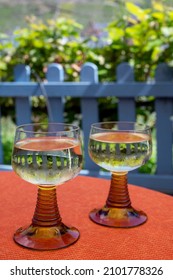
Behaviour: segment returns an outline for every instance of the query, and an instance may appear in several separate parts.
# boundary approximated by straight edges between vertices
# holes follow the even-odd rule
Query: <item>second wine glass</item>
[[[100,123],[96,123],[91,126],[89,144],[89,154],[92,160],[98,165],[104,169],[110,171],[112,175],[109,193],[104,207],[92,210],[89,217],[95,222],[102,225],[114,227],[131,227],[139,225],[143,223],[147,220],[147,216],[143,211],[137,210],[132,207],[128,190],[127,177],[128,172],[140,167],[150,158],[152,150],[151,131],[149,126],[132,122],[102,122]]]

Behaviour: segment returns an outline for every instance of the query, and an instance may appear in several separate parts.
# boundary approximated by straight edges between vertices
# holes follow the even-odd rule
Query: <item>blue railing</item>
[[[108,177],[110,175],[99,171],[98,166],[93,163],[89,158],[87,149],[89,133],[91,123],[99,121],[99,113],[98,98],[116,97],[118,101],[117,103],[118,109],[118,120],[136,121],[136,98],[145,96],[146,97],[153,96],[156,115],[156,121],[155,125],[156,131],[157,153],[157,169],[155,174],[143,174],[132,172],[129,173],[129,182],[167,193],[173,194],[173,172],[172,149],[172,125],[171,118],[173,114],[173,74],[172,69],[165,64],[160,64],[156,70],[155,79],[149,82],[136,82],[134,79],[133,69],[126,63],[119,65],[116,71],[117,82],[99,83],[97,66],[91,63],[85,63],[82,68],[80,78],[80,82],[64,82],[64,72],[62,66],[57,64],[53,64],[49,65],[46,75],[46,82],[30,82],[30,67],[22,65],[17,65],[14,70],[15,82],[0,82],[0,97],[11,97],[15,98],[16,125],[32,122],[32,112],[30,100],[32,96],[37,96],[46,95],[48,99],[48,105],[49,121],[60,122],[64,122],[64,97],[70,96],[76,98],[80,98],[81,111],[82,119],[81,119],[84,136],[85,158],[85,170],[82,172],[87,175]],[[2,144],[0,141],[0,163],[3,164],[3,153]]]

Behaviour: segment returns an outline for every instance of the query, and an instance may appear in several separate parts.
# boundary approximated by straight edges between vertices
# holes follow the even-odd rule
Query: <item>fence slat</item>
[[[44,91],[44,95],[46,94],[45,99],[46,97],[47,106],[49,121],[52,122],[63,122],[64,120],[64,115],[63,117],[64,111],[64,102],[63,97],[49,97],[49,94],[46,93],[46,91]],[[49,65],[48,68],[46,75],[48,82],[63,82],[64,80],[64,72],[63,67],[59,64],[53,63]]]
[[[135,109],[136,111],[135,104],[135,98],[123,98],[123,95],[121,99],[121,97],[119,97],[118,108],[118,117],[119,121],[135,121],[136,119],[136,114]],[[127,63],[121,63],[117,68],[116,74],[117,76],[117,83],[122,84],[128,82],[133,82],[134,80],[134,75],[133,68]],[[138,170],[134,169],[136,170],[131,171],[131,173],[138,173]]]
[[[155,101],[156,118],[157,148],[157,174],[171,174],[173,173],[172,164],[172,142],[173,138],[172,133],[172,126],[171,119],[170,119],[173,113],[173,102],[172,98],[171,100],[167,98],[157,98]],[[173,73],[171,68],[166,65],[167,64],[161,63],[163,64],[158,65],[155,77],[156,81],[162,81],[163,83],[168,81],[172,81],[173,79]],[[164,93],[163,91],[163,95],[164,97]]]
[[[16,124],[19,125],[29,123],[31,122],[31,107],[30,98],[28,97],[24,97],[20,96],[22,97],[17,97],[15,100],[16,119]],[[30,80],[30,67],[22,64],[18,64],[14,69],[14,80],[22,85],[22,82],[29,82]]]
[[[118,119],[121,121],[135,121],[136,117],[135,106],[135,99],[133,98],[123,98],[123,95],[121,99],[121,97],[119,97],[118,108]],[[116,73],[117,77],[117,81],[120,85],[121,84],[128,82],[132,82],[134,81],[134,77],[133,68],[127,63],[121,63],[117,68],[117,72]],[[128,87],[127,90],[128,92]]]
[[[2,132],[1,125],[2,127],[1,121],[0,122],[0,164],[4,163],[3,162],[3,152],[2,139]],[[0,120],[1,120],[1,105],[0,107]]]
[[[85,164],[84,168],[91,170],[99,170],[99,167],[94,163],[93,163],[89,157],[88,152],[88,142],[91,124],[97,122],[98,122],[99,118],[98,117],[98,103],[96,97],[95,99],[88,97],[82,97],[81,100],[81,106],[82,122],[82,126],[84,133],[85,131],[84,144],[84,154]],[[98,72],[97,67],[95,64],[91,63],[85,63],[82,68],[81,71],[80,80],[84,82],[98,83]]]

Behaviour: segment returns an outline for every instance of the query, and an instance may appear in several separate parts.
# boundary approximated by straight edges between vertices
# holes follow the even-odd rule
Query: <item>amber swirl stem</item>
[[[116,173],[112,173],[111,182],[110,188],[106,204],[107,207],[116,208],[126,208],[131,207],[131,203],[128,190],[127,177],[127,173],[125,172],[120,172]]]
[[[51,187],[45,188],[39,187],[38,192],[37,198],[37,202],[34,215],[32,221],[33,226],[51,227],[56,226],[61,224],[61,219],[57,203],[56,192],[56,187]]]

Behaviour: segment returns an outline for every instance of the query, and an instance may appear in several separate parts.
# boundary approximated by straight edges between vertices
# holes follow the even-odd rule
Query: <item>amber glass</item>
[[[19,228],[14,235],[14,241],[25,247],[33,249],[42,250],[58,249],[68,246],[76,241],[79,237],[79,231],[74,227],[67,227],[62,221],[60,213],[58,208],[56,194],[56,187],[77,176],[81,169],[82,165],[82,157],[80,135],[80,130],[77,126],[60,123],[38,124],[29,124],[17,127],[12,155],[12,166],[17,175],[19,175],[22,179],[35,185],[38,187],[38,193],[36,206],[32,221],[29,226]]]
[[[147,216],[144,212],[133,208],[131,202],[128,189],[127,176],[128,172],[140,167],[150,158],[152,150],[151,131],[149,126],[132,122],[103,122],[94,124],[91,126],[89,143],[89,154],[92,160],[103,169],[111,172],[111,181],[110,188],[105,205],[101,208],[92,210],[90,214],[90,219],[99,224],[112,227],[134,227],[146,222]]]

